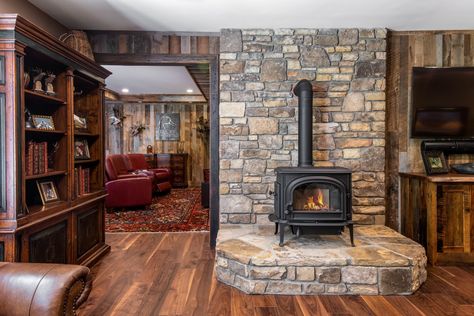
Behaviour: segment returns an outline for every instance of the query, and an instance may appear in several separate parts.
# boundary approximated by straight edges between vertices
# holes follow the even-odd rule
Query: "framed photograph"
[[[43,205],[51,202],[58,201],[59,197],[58,192],[55,185],[53,181],[37,181],[37,184],[40,195]]]
[[[449,169],[446,162],[444,154],[442,151],[422,151],[423,160],[426,172],[429,175],[433,174],[437,174],[448,173]]]
[[[55,127],[54,122],[52,116],[35,115],[31,115],[34,127],[37,129],[48,130],[55,130]]]
[[[88,127],[87,126],[87,120],[85,117],[81,117],[75,114],[74,115],[74,124],[75,130],[82,131],[87,131]]]
[[[90,155],[88,143],[86,139],[81,139],[83,140],[76,140],[74,143],[74,158],[79,160],[90,159]]]

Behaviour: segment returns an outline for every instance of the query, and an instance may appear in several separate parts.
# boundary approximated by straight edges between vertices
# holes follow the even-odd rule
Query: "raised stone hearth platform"
[[[297,239],[288,231],[284,247],[279,247],[277,238],[274,234],[274,225],[222,225],[219,232],[216,250],[216,275],[219,280],[250,294],[326,294],[371,295],[410,294],[416,291],[426,279],[426,258],[424,248],[420,245],[389,228],[381,225],[355,227],[355,239],[356,247],[351,247],[347,233],[331,236],[304,235]]]

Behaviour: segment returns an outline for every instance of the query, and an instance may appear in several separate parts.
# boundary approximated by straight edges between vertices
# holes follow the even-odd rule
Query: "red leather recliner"
[[[148,168],[148,165],[143,154],[127,154],[126,157],[127,167],[129,171],[140,172],[147,172],[150,174],[154,175],[155,189],[160,192],[168,192],[171,188],[171,181],[172,173],[169,168]]]
[[[142,173],[133,174],[124,169],[125,163],[123,155],[111,155],[106,158],[106,176],[107,180],[106,185],[107,195],[105,203],[107,208],[122,207],[130,207],[135,206],[150,205],[152,201],[153,181],[153,176],[146,175]]]

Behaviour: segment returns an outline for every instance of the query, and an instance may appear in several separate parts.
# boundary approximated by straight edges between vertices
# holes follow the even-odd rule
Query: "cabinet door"
[[[101,214],[99,208],[94,208],[90,210],[77,215],[77,258],[81,258],[87,251],[91,249],[101,241]]]
[[[438,194],[438,204],[437,225],[438,231],[437,236],[438,242],[437,244],[438,252],[446,253],[453,252],[471,252],[471,211],[473,199],[470,185],[459,185],[443,185],[439,187]]]
[[[67,263],[67,221],[64,221],[48,227],[38,232],[31,234],[28,239],[29,257],[29,262],[36,263]]]

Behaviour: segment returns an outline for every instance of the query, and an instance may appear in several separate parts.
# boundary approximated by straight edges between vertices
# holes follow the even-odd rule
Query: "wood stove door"
[[[289,187],[286,207],[289,212],[290,218],[303,220],[306,219],[310,220],[314,219],[329,220],[345,220],[346,208],[346,190],[344,185],[337,180],[324,177],[312,177],[304,181],[298,181],[298,183]]]

